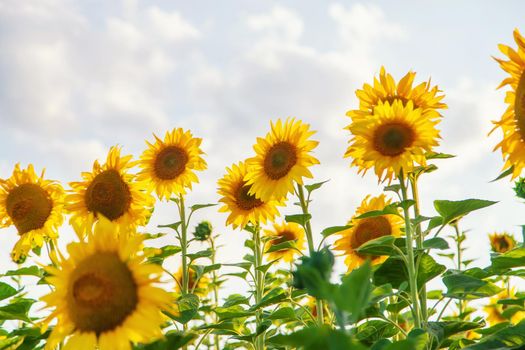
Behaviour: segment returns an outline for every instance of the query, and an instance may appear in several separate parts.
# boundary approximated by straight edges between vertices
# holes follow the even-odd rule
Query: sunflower
[[[413,84],[416,73],[412,72],[408,72],[397,84],[391,74],[387,73],[384,67],[381,67],[379,79],[374,78],[373,86],[365,83],[362,90],[357,90],[356,95],[360,101],[359,109],[355,110],[350,110],[347,114],[352,120],[366,118],[374,112],[375,107],[382,103],[388,102],[391,105],[396,99],[406,105],[411,100],[415,108],[421,108],[425,117],[432,119],[439,117],[438,109],[444,109],[448,107],[440,101],[444,98],[437,86],[431,87],[430,81],[421,83],[414,87]]]
[[[509,105],[499,121],[494,121],[495,127],[491,132],[501,127],[503,135],[503,140],[496,146],[494,150],[501,149],[502,154],[505,161],[504,170],[512,171],[512,179],[518,177],[525,166],[525,64],[525,39],[516,28],[514,31],[514,38],[517,45],[517,51],[506,45],[500,44],[499,49],[509,60],[495,58],[502,69],[510,75],[502,81],[499,88],[510,84],[511,90],[506,92],[505,102]]]
[[[18,163],[16,164],[12,176],[8,179],[0,181],[0,227],[15,226],[20,237],[11,254],[12,260],[18,263],[23,261],[31,249],[42,246],[44,239],[56,239],[58,235],[58,229],[63,221],[62,209],[63,209],[65,193],[61,185],[56,181],[44,179],[44,170],[39,177],[35,172],[32,163],[23,171]]]
[[[487,315],[486,319],[488,324],[492,326],[496,324],[509,321],[514,324],[518,323],[525,318],[525,311],[515,311],[509,312],[510,305],[504,304],[498,304],[498,301],[504,299],[511,299],[515,297],[514,289],[510,289],[510,293],[506,287],[502,292],[491,298],[488,305],[484,306],[483,310]]]
[[[363,174],[369,169],[373,167],[379,181],[392,180],[393,176],[398,174],[401,169],[406,173],[412,171],[415,163],[422,165],[426,164],[425,153],[431,151],[433,146],[438,146],[439,131],[435,128],[439,120],[433,120],[422,116],[422,109],[415,107],[410,100],[405,106],[400,100],[395,100],[392,104],[388,102],[382,103],[375,107],[373,115],[365,119],[355,119],[349,128],[353,135],[350,145],[344,156],[353,158],[352,165],[357,166]]]
[[[154,198],[146,191],[147,187],[143,182],[136,181],[133,175],[127,171],[135,165],[131,160],[131,155],[121,157],[119,147],[112,147],[109,151],[105,165],[101,165],[95,160],[92,172],[82,172],[83,181],[70,183],[72,190],[66,198],[66,208],[72,215],[70,223],[81,238],[92,229],[93,224],[98,218],[100,214],[111,221],[124,227],[134,227],[146,224],[151,214],[151,208],[154,203]]]
[[[250,193],[266,202],[272,199],[283,200],[288,194],[293,192],[295,182],[302,185],[303,177],[312,178],[313,176],[308,167],[320,162],[309,153],[318,145],[318,142],[309,139],[315,132],[310,130],[309,125],[297,120],[288,118],[284,123],[279,119],[275,124],[271,122],[271,131],[263,138],[257,138],[257,142],[254,146],[256,156],[248,160],[248,171],[246,175],[247,185],[252,185]]]
[[[51,275],[46,279],[55,289],[41,299],[54,310],[44,323],[48,324],[56,317],[57,323],[50,335],[46,345],[46,350],[53,350],[60,342],[67,340],[64,349],[101,350],[128,350],[132,348],[130,342],[137,343],[149,342],[162,336],[161,326],[165,320],[162,310],[171,311],[171,295],[157,286],[163,271],[158,265],[144,263],[144,257],[141,253],[142,238],[138,235],[123,231],[121,227],[100,216],[93,232],[88,232],[86,241],[71,243],[67,247],[69,258],[61,256],[55,258],[57,267],[50,266],[45,269]]]
[[[362,255],[355,250],[368,241],[384,236],[391,235],[398,238],[401,234],[401,228],[403,224],[403,219],[399,216],[391,214],[360,219],[356,217],[371,211],[382,210],[391,202],[382,194],[377,197],[366,196],[349,222],[349,228],[338,233],[341,237],[335,243],[334,249],[343,251],[346,256],[345,262],[349,269],[352,270],[362,265],[367,259],[371,259],[373,265],[382,263],[387,258],[384,256]]]
[[[139,173],[138,178],[141,180],[151,181],[159,198],[162,199],[168,199],[173,195],[185,194],[186,188],[191,189],[193,183],[198,183],[198,179],[194,171],[199,171],[207,169],[207,164],[201,156],[203,153],[200,147],[202,139],[193,137],[191,131],[186,131],[181,128],[177,128],[165,134],[164,141],[154,135],[156,142],[153,144],[146,141],[149,147],[143,153],[141,157],[140,166],[143,170]]]
[[[233,164],[231,168],[226,168],[227,174],[218,181],[218,193],[222,198],[218,201],[224,204],[219,210],[221,212],[228,212],[229,215],[226,221],[227,226],[231,224],[234,228],[240,227],[243,228],[249,223],[255,224],[260,223],[265,224],[268,220],[272,220],[279,215],[277,208],[278,205],[282,205],[282,203],[272,200],[266,202],[261,199],[256,198],[253,194],[250,194],[251,186],[244,180],[247,173],[246,162],[241,162],[237,164]]]
[[[268,242],[269,248],[288,241],[295,241],[295,248],[287,248],[272,252],[266,253],[270,261],[278,259],[282,259],[286,262],[292,262],[295,256],[304,248],[305,238],[305,233],[303,228],[299,225],[295,223],[283,223],[282,225],[274,224],[273,229],[267,230],[264,231],[265,236],[269,238]]]
[[[496,233],[490,234],[489,237],[491,247],[492,251],[499,253],[504,253],[513,249],[516,247],[516,241],[513,236],[505,232],[500,234]]]
[[[190,268],[188,275],[188,292],[197,295],[200,297],[204,297],[208,294],[209,290],[210,279],[204,274],[197,280],[197,275],[196,271]],[[181,294],[181,290],[183,275],[183,271],[181,266],[174,275],[176,282],[175,288],[177,293]]]

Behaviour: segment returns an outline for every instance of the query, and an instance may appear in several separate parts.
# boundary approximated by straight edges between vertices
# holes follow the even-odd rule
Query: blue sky
[[[279,1],[134,1],[0,0],[0,177],[9,177],[15,162],[34,163],[38,169],[47,168],[48,177],[66,182],[78,180],[81,171],[90,170],[95,158],[104,159],[109,146],[120,143],[126,152],[139,156],[153,132],[162,134],[173,127],[190,128],[203,142],[209,167],[188,199],[192,203],[217,201],[216,180],[223,175],[224,167],[250,156],[255,137],[266,134],[271,119],[296,115],[311,124],[321,143],[316,153],[322,164],[314,169],[317,180],[332,179],[313,200],[314,229],[345,223],[366,193],[378,194],[382,190],[371,173],[362,179],[343,157],[349,136],[343,128],[348,122],[344,112],[357,106],[354,90],[372,79],[383,64],[398,79],[409,70],[417,71],[416,81],[431,80],[443,90],[449,107],[440,126],[443,138],[439,150],[459,155],[454,159],[439,162],[440,170],[425,177],[422,182],[423,214],[433,215],[432,199],[482,198],[500,201],[496,207],[467,217],[462,226],[468,230],[468,255],[479,258],[480,266],[488,261],[488,232],[507,230],[519,235],[518,225],[523,224],[523,204],[513,197],[510,182],[488,183],[501,171],[501,156],[491,151],[501,135],[487,136],[492,123],[504,110],[504,92],[494,90],[505,75],[490,56],[497,55],[497,43],[512,43],[512,30],[523,25],[524,1]],[[239,261],[243,234],[223,227],[225,216],[210,210],[207,214],[222,235],[222,261]],[[160,205],[149,229],[154,230],[155,224],[171,222],[172,207]],[[5,229],[0,237],[0,246],[11,247],[16,240],[13,229]],[[67,227],[63,228],[64,237],[72,237]],[[0,260],[8,265],[7,253]]]

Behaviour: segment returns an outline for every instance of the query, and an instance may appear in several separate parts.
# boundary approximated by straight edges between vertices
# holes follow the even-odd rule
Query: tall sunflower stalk
[[[309,209],[309,201],[305,197],[303,185],[297,183],[297,194],[303,215],[307,218],[311,217],[310,216]],[[305,222],[305,227],[304,227],[307,239],[309,254],[311,256],[315,250],[314,246],[313,235],[311,226],[310,219],[306,219]],[[323,301],[316,298],[317,316],[317,323],[321,326],[324,322]]]
[[[261,301],[263,297],[265,288],[265,279],[264,272],[260,268],[263,264],[264,243],[263,245],[261,238],[260,226],[255,224],[253,232],[254,252],[254,262],[255,304],[258,305]],[[261,332],[255,339],[255,350],[265,350],[265,332]],[[256,332],[258,333],[260,328],[262,324],[262,310],[258,309],[256,312]]]

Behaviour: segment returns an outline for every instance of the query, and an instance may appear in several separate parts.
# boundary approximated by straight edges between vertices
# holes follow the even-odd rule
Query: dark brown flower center
[[[407,125],[402,123],[390,123],[379,126],[376,130],[373,136],[373,145],[375,150],[385,156],[395,157],[403,153],[406,149],[412,145],[415,137],[413,129]]]
[[[288,241],[292,241],[297,239],[297,238],[293,232],[289,231],[283,231],[278,233],[278,237],[272,240],[271,241],[271,245],[277,245]]]
[[[43,227],[51,212],[53,207],[53,202],[45,190],[36,184],[27,183],[18,186],[9,192],[6,199],[6,209],[9,216],[20,234],[26,233],[32,230],[38,229]]]
[[[297,151],[295,146],[287,142],[279,142],[271,147],[266,156],[264,160],[264,170],[266,174],[270,179],[277,180],[287,175],[291,168],[296,164],[297,160]]]
[[[97,336],[104,332],[110,331],[121,325],[124,321],[136,308],[138,301],[137,286],[127,265],[119,257],[117,253],[109,252],[98,252],[84,259],[71,274],[67,297],[69,316],[78,331],[85,332],[95,332]]]
[[[245,210],[251,210],[260,206],[263,205],[263,201],[255,197],[255,195],[249,193],[251,186],[241,184],[237,189],[235,193],[235,198],[236,204],[240,209]]]
[[[98,174],[91,182],[86,190],[85,197],[85,203],[88,210],[95,213],[100,213],[110,220],[115,220],[122,216],[128,209],[131,203],[131,194],[128,185],[123,181],[122,177],[117,170],[111,169]]]
[[[516,91],[515,105],[514,106],[516,122],[521,136],[522,141],[525,142],[525,73],[522,73]]]
[[[185,169],[189,159],[187,152],[183,149],[177,146],[168,146],[159,152],[155,159],[154,165],[154,169],[155,175],[159,178],[163,180],[172,180],[176,178],[183,173]]]
[[[384,236],[391,235],[392,233],[392,229],[390,223],[386,218],[382,216],[367,218],[359,220],[356,228],[351,238],[351,246],[356,249],[365,243],[371,240]]]

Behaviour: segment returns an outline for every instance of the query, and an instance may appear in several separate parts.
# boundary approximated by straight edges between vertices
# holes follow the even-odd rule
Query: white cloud
[[[269,35],[277,39],[287,41],[295,41],[299,39],[303,32],[303,22],[297,13],[287,8],[277,5],[273,7],[270,13],[266,14],[247,16],[246,21],[249,28],[258,32],[264,31],[266,35]]]

